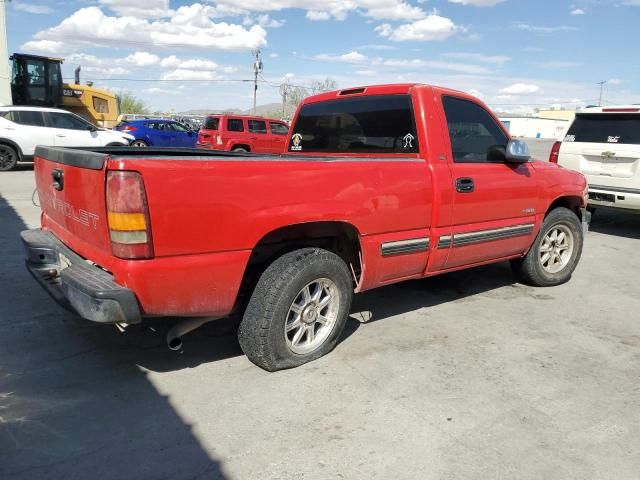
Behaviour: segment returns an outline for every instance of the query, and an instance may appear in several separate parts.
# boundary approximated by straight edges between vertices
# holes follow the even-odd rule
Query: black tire
[[[131,142],[130,146],[140,148],[148,147],[148,143],[143,140],[135,140]]]
[[[251,362],[268,371],[274,371],[296,367],[321,357],[331,351],[335,346],[345,326],[350,308],[353,292],[353,281],[349,270],[343,259],[328,251],[317,248],[305,248],[285,254],[273,262],[262,274],[252,294],[239,327],[238,336],[240,346]],[[307,285],[321,279],[329,279],[334,285],[338,294],[335,305],[337,314],[332,328],[322,342],[314,350],[304,354],[294,353],[285,336],[285,326],[294,302],[298,299]]]
[[[0,144],[0,171],[9,171],[14,169],[19,161],[19,157],[17,151],[12,147],[8,145],[4,144]]]
[[[511,261],[511,267],[518,280],[526,284],[541,287],[560,285],[568,281],[571,277],[578,263],[581,256],[584,240],[582,227],[577,214],[564,207],[558,207],[550,212],[545,219],[541,228],[529,252],[524,258]],[[560,270],[551,272],[544,268],[541,248],[545,242],[545,237],[557,228],[564,229],[571,233],[573,246],[566,262]]]
[[[248,150],[242,147],[236,147],[231,150],[232,152],[243,153],[248,153]]]

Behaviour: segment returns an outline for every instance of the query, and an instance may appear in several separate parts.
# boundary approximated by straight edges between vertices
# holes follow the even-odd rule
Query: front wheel
[[[535,286],[553,286],[568,282],[580,259],[584,240],[581,224],[576,214],[567,208],[560,207],[551,211],[544,220],[542,227],[526,257],[511,262],[512,269],[520,281]]]
[[[269,371],[274,371],[298,366],[321,357],[334,348],[345,326],[351,303],[353,288],[352,278],[347,266],[341,258],[331,252],[316,248],[305,248],[288,253],[274,261],[262,274],[252,294],[239,328],[238,337],[242,350],[253,363]]]
[[[148,145],[145,141],[141,140],[134,140],[131,144],[130,146],[134,147],[143,148],[148,146]]]
[[[0,144],[0,171],[9,171],[15,168],[18,162],[18,154],[14,148],[8,145]]]
[[[232,152],[241,153],[247,153],[248,151],[248,150],[242,147],[236,147],[231,150]]]

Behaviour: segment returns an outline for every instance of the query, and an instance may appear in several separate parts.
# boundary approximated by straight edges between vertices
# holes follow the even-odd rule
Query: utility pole
[[[5,1],[3,0],[0,3],[0,105],[12,105],[12,100],[8,65],[9,61],[7,43],[6,19],[5,14]]]
[[[263,66],[261,59],[261,53],[260,49],[257,49],[252,52],[255,56],[254,67],[254,83],[253,106],[253,115],[257,114],[256,113],[257,92],[258,88],[258,74],[262,72]]]
[[[289,79],[287,78],[285,82],[286,83],[281,84],[280,87],[280,91],[282,98],[282,114],[281,118],[283,121],[286,117],[286,104],[290,89]]]
[[[598,106],[602,106],[603,90],[603,85],[607,83],[606,79],[605,81],[598,82],[595,84],[600,85],[600,94],[599,99]]]

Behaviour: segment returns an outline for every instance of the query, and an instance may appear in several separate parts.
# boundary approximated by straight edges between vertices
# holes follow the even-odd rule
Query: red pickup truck
[[[167,334],[170,347],[180,348],[180,336],[207,321],[237,312],[242,316],[238,332],[239,343],[250,360],[269,371],[294,367],[324,355],[334,347],[345,325],[353,293],[389,284],[507,260],[520,280],[539,287],[567,282],[579,261],[590,214],[586,211],[587,185],[583,175],[550,163],[530,160],[526,143],[512,139],[485,104],[465,93],[427,85],[401,84],[341,90],[307,98],[298,109],[288,141],[288,153],[278,156],[224,153],[211,151],[114,148],[78,149],[38,148],[35,160],[35,174],[42,211],[41,229],[22,232],[29,270],[54,297],[86,319],[104,323],[135,324],[150,316],[188,316]]]

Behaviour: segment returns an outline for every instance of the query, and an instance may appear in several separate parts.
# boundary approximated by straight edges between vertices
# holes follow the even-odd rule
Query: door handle
[[[66,138],[66,135],[62,134],[56,134],[56,137],[62,138]]]
[[[456,179],[456,191],[460,193],[472,193],[474,190],[474,182],[472,178],[464,177]]]

